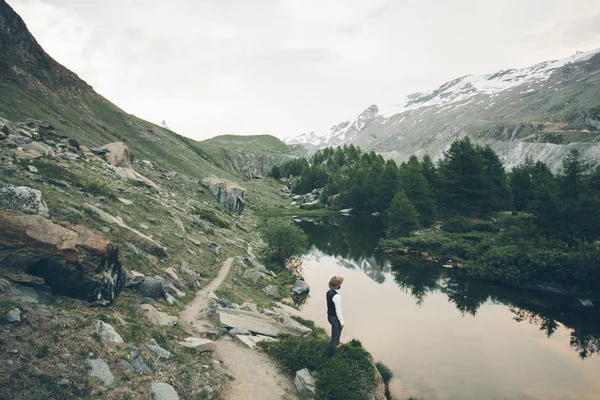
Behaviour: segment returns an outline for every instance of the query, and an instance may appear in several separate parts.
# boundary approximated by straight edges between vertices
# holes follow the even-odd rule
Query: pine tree
[[[388,238],[392,238],[410,235],[412,232],[420,227],[419,222],[419,215],[415,208],[406,196],[404,192],[400,190],[395,195],[386,213],[386,217],[388,226],[386,234]]]
[[[412,155],[409,159],[407,163],[403,163],[402,167],[399,170],[399,188],[404,191],[406,196],[410,201],[420,216],[419,221],[422,226],[428,226],[435,222],[436,214],[436,206],[433,192],[423,174],[421,166],[416,156]]]

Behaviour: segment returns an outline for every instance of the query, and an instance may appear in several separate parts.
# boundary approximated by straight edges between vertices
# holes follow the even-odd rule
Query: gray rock
[[[239,307],[241,310],[253,312],[258,312],[258,309],[256,305],[257,304],[245,302]]]
[[[136,255],[139,255],[143,253],[133,244],[129,242],[126,242],[126,246]]]
[[[36,304],[47,305],[51,305],[55,303],[55,299],[52,293],[52,289],[47,286],[39,286],[31,287],[16,285],[10,291],[10,296],[13,301],[18,302]]]
[[[42,193],[38,190],[23,186],[16,186],[8,185],[4,187],[0,187],[0,209],[7,209],[28,214],[37,214],[41,216],[47,217],[49,213],[48,207],[42,197]]]
[[[227,333],[233,337],[235,337],[239,335],[251,335],[251,332],[246,329],[240,328],[233,328]]]
[[[136,369],[131,365],[131,363],[126,360],[122,359],[120,360],[120,364],[123,368],[132,373],[137,373]]]
[[[211,352],[216,349],[216,345],[212,340],[204,338],[189,337],[178,343],[181,345],[188,348],[192,348],[200,352]]]
[[[141,374],[146,373],[151,375],[154,374],[154,370],[147,362],[140,351],[136,350],[130,351],[130,363],[136,372]]]
[[[198,273],[190,268],[189,264],[187,262],[183,261],[182,261],[179,266],[179,268],[180,272],[189,276],[193,278],[193,279],[197,279],[198,277]]]
[[[126,288],[130,288],[139,285],[145,281],[146,277],[142,274],[135,271],[127,271],[126,273],[126,277],[124,287]]]
[[[245,201],[248,197],[248,193],[246,189],[233,182],[222,179],[215,176],[210,176],[202,180],[202,184],[210,190],[212,194],[216,196],[217,200],[230,212],[240,214],[244,209],[245,205]]]
[[[264,273],[263,273],[257,268],[251,268],[253,269],[248,269],[244,272],[243,277],[243,278],[248,280],[255,284],[261,279],[264,278]]]
[[[284,317],[284,328],[290,333],[296,336],[306,337],[313,333],[311,329],[301,324],[290,317]]]
[[[70,188],[70,187],[69,183],[63,180],[59,180],[51,178],[47,178],[46,180],[49,184],[62,188],[66,188],[66,189]]]
[[[145,315],[149,322],[155,325],[162,326],[169,326],[171,327],[176,325],[178,321],[177,317],[169,315],[166,313],[158,311],[155,307],[149,304],[144,304],[139,306],[139,310]]]
[[[5,140],[5,143],[15,146],[21,146],[31,142],[31,139],[27,138],[23,136],[13,134],[9,134]]]
[[[316,383],[314,379],[307,368],[295,372],[296,374],[294,382],[300,395],[308,397],[309,399],[313,399],[316,393]]]
[[[148,346],[150,350],[160,358],[169,359],[172,355],[172,353],[166,350],[158,345],[152,344]]]
[[[229,300],[223,299],[218,299],[215,303],[224,308],[235,308],[233,304]]]
[[[143,281],[139,286],[140,293],[144,296],[149,297],[155,299],[164,298],[166,293],[165,285],[163,280],[155,277],[146,277]]]
[[[219,330],[208,330],[204,332],[203,331],[202,336],[203,338],[215,341],[216,340],[218,340],[221,336],[221,331]]]
[[[96,324],[96,332],[98,332],[104,341],[115,343],[123,343],[122,337],[114,330],[113,326],[102,321],[98,320]]]
[[[68,387],[70,383],[70,380],[66,378],[62,378],[58,383],[58,386],[64,388]]]
[[[9,322],[21,322],[21,310],[17,308],[15,308],[8,312],[8,313],[6,316],[6,321]]]
[[[38,170],[35,166],[31,165],[27,165],[29,166],[27,167],[29,171],[29,172],[33,173],[37,173],[38,171]]]
[[[87,360],[88,364],[91,368],[91,371],[87,373],[89,376],[98,378],[105,386],[109,386],[114,382],[114,377],[110,371],[109,367],[105,361],[99,358],[97,359]]]
[[[247,330],[254,333],[275,337],[281,334],[281,325],[272,319],[262,314],[232,309],[219,309],[216,314],[217,318],[221,325],[227,328],[239,328]]]
[[[166,383],[155,383],[151,385],[152,400],[179,400],[179,396],[175,390],[172,386]]]
[[[179,304],[178,300],[169,293],[166,293],[165,298],[165,299],[169,305],[177,305]]]
[[[281,297],[280,296],[278,288],[273,285],[269,285],[263,289],[263,292],[268,295],[266,296],[277,298]]]
[[[309,286],[305,281],[301,280],[296,280],[296,281],[291,290],[291,294],[294,295],[303,295],[309,292],[310,291],[310,287]]]

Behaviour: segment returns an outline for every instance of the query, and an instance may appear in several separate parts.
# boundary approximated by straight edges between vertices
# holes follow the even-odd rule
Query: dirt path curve
[[[274,362],[265,354],[259,351],[250,349],[227,335],[216,342],[215,358],[224,362],[229,370],[235,378],[223,394],[223,398],[227,399],[244,400],[298,400],[292,380],[281,374]],[[180,315],[180,320],[183,326],[192,334],[198,334],[214,327],[210,321],[198,319],[198,313],[207,307],[210,303],[209,294],[217,290],[230,271],[233,259],[229,257],[224,263],[216,278],[210,284],[198,291],[193,301],[189,303]],[[248,251],[252,255],[251,246]]]

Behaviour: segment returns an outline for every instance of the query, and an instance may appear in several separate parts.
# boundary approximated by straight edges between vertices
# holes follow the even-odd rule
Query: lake
[[[382,230],[377,218],[366,219],[337,217],[297,223],[309,236],[311,247],[304,256],[303,274],[312,291],[302,308],[306,316],[330,332],[325,313],[325,296],[329,279],[336,274],[345,278],[341,291],[346,326],[342,334],[342,343],[356,337],[377,359],[393,370],[392,393],[400,399],[415,395],[428,400],[489,399],[543,400],[600,400],[600,307],[584,307],[575,297],[513,288],[468,278],[462,271],[448,270],[438,265],[404,257],[387,258],[373,253]]]

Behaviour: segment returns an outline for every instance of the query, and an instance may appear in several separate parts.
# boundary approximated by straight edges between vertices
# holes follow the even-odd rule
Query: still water
[[[466,278],[462,273],[403,257],[387,258],[373,254],[381,230],[375,219],[335,218],[298,223],[308,235],[313,247],[304,255],[303,274],[311,289],[310,295],[303,307],[305,314],[319,325],[329,329],[325,313],[325,295],[329,279],[336,274],[346,278],[341,291],[346,326],[342,334],[342,343],[356,337],[379,360],[391,368],[395,376],[391,385],[393,394],[402,399],[411,395],[430,400],[487,399],[547,400],[600,400],[600,307],[584,307],[573,297],[516,289]]]

